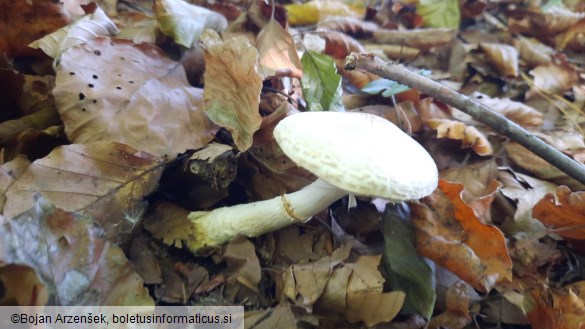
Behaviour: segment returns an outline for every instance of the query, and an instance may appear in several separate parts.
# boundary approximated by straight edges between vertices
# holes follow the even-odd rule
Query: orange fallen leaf
[[[504,236],[500,230],[494,226],[482,224],[474,212],[461,198],[462,184],[450,183],[444,180],[439,180],[439,188],[430,196],[423,199],[421,203],[412,203],[413,224],[418,228],[417,235],[417,248],[424,256],[429,258],[451,271],[478,290],[486,292],[490,290],[499,283],[511,280],[512,276],[512,262],[508,254]]]
[[[534,304],[531,310],[527,312],[528,319],[532,326],[537,329],[585,329],[585,296],[576,294],[576,291],[582,291],[585,287],[585,282],[581,281],[563,288],[550,288],[545,286],[541,286],[529,292]]]
[[[535,206],[532,213],[534,217],[545,224],[553,227],[554,233],[567,238],[585,240],[585,191],[573,192],[566,186],[559,186],[555,192],[546,194]]]
[[[429,324],[429,329],[447,328],[454,329],[462,329],[471,322],[471,318],[468,307],[469,299],[467,287],[463,281],[458,281],[449,287],[446,294],[446,310],[442,313],[432,318]]]

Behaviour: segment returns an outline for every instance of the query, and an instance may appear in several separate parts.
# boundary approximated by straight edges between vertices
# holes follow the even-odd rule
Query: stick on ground
[[[393,80],[418,90],[458,109],[468,114],[477,120],[487,125],[499,133],[515,141],[581,183],[585,185],[585,165],[576,161],[544,142],[528,131],[482,104],[472,99],[408,69],[403,66],[386,62],[369,54],[352,53],[346,58],[345,69],[350,70],[358,69],[370,72],[385,78]]]

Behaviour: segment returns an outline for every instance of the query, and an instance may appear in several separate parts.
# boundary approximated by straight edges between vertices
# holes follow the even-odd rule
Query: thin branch
[[[468,97],[450,89],[434,81],[416,73],[402,66],[386,62],[369,54],[352,53],[346,59],[345,70],[364,70],[409,86],[435,98],[464,112],[490,127],[497,132],[510,138],[581,183],[585,185],[585,165],[579,163],[543,141],[528,131],[482,104]]]

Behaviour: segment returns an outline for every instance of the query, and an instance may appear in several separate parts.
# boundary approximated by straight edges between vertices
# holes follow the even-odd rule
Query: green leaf
[[[192,5],[182,0],[156,0],[154,4],[154,9],[156,18],[160,26],[160,30],[165,34],[171,37],[175,42],[188,48],[192,46],[198,41],[200,36],[205,29],[210,29],[219,32],[223,31],[227,26],[227,21],[224,16],[200,6]]]
[[[345,111],[341,101],[342,90],[341,85],[341,76],[337,74],[335,64],[331,57],[308,50],[303,55],[301,59],[303,70],[303,75],[301,82],[304,97],[307,102],[309,111]]]
[[[381,78],[383,79],[378,79],[370,82],[365,86],[361,90],[367,93],[375,95],[381,93],[385,97],[390,97],[393,95],[406,91],[410,89],[408,86],[400,84],[395,81]]]
[[[429,319],[433,311],[436,297],[434,272],[421,256],[417,255],[415,244],[416,244],[414,227],[406,220],[409,218],[408,209],[404,206],[397,205],[394,209],[387,207],[382,218],[382,230],[384,237],[384,264],[388,273],[389,273],[392,290],[400,290],[406,292],[406,297],[403,310],[408,313],[417,313]]]
[[[417,12],[423,19],[425,27],[436,28],[447,28],[458,29],[459,27],[461,18],[459,4],[459,0],[421,0],[417,6]]]
[[[370,82],[365,86],[362,89],[363,92],[374,95],[381,93],[383,97],[390,97],[397,94],[412,89],[405,85],[400,84],[395,81],[381,78]],[[417,71],[417,74],[421,75],[426,76],[430,75],[431,71],[429,70],[422,69]]]

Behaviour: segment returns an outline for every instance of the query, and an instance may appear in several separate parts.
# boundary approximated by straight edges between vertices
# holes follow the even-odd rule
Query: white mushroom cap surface
[[[365,113],[333,112],[304,112],[289,116],[281,121],[274,130],[274,137],[286,155],[298,165],[308,170],[332,185],[356,195],[381,197],[394,201],[415,200],[431,194],[438,184],[438,172],[435,162],[422,146],[389,121],[377,116]]]

